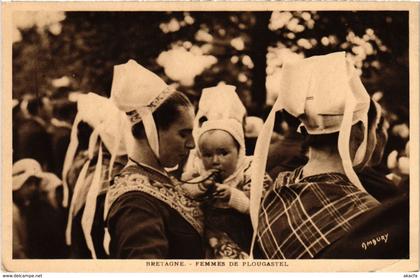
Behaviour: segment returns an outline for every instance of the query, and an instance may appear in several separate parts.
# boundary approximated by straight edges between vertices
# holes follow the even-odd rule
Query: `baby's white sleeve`
[[[248,214],[249,212],[250,201],[246,194],[242,191],[236,188],[231,187],[231,193],[230,198],[228,204],[231,207],[239,211],[239,212]]]

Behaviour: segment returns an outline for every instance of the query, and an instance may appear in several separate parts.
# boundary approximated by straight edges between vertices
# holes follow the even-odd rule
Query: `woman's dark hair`
[[[289,113],[285,110],[281,110],[283,111],[277,111],[275,114],[275,124],[273,130],[274,131],[280,134],[285,135],[286,135],[288,138],[291,134],[292,136],[297,134],[297,129],[300,124],[300,120]],[[284,130],[282,127],[282,122],[286,122],[288,126],[288,130]]]
[[[370,101],[370,106],[368,112],[368,129],[369,131],[374,123],[375,125],[375,123],[377,116],[378,112],[376,107],[372,99]]]
[[[87,123],[83,121],[79,123],[77,129],[77,135],[79,143],[78,149],[81,150],[86,150],[88,149],[89,141],[91,135],[93,131],[93,128]]]
[[[25,201],[19,193],[24,186],[27,186],[25,185],[33,182],[37,184],[37,186],[38,188],[41,182],[41,178],[35,177],[36,176],[31,176],[26,180],[20,189],[13,191],[12,198],[13,202],[20,207],[23,206],[23,205]],[[37,191],[35,191],[33,197],[32,195],[32,199],[36,199],[39,198],[39,192]]]
[[[75,116],[77,113],[77,103],[73,102],[65,101],[57,101],[57,102],[53,107],[53,114],[57,119],[71,122],[74,120]]]
[[[307,148],[307,147],[311,147],[315,149],[320,149],[328,151],[331,153],[334,152],[338,152],[338,142],[339,132],[335,132],[330,134],[322,134],[316,135],[307,133],[306,129],[303,126],[301,129],[302,135],[304,135],[304,141],[303,146]],[[362,127],[363,123],[360,121],[352,126],[351,135],[350,139],[356,139],[354,140],[350,140],[349,144],[360,144],[363,139],[364,134],[360,132],[361,128],[353,129],[356,127]]]
[[[166,130],[180,117],[181,113],[180,107],[192,107],[190,100],[182,93],[178,91],[175,91],[154,111],[153,116],[156,126],[158,130]],[[133,136],[137,139],[145,138],[144,126],[142,122],[139,122],[132,127],[132,132]]]
[[[338,140],[339,132],[337,132],[329,134],[322,134],[318,135],[308,134],[306,128],[302,126],[301,131],[302,135],[304,136],[303,147],[304,148],[306,149],[310,147],[316,149],[327,149],[331,151],[329,152],[333,152],[338,150],[337,143],[338,145]]]
[[[31,115],[38,115],[39,111],[43,108],[44,105],[41,98],[35,98],[28,101],[27,109],[28,111]]]

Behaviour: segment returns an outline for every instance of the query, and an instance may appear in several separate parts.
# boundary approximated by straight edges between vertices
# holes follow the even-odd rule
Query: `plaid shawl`
[[[327,246],[349,232],[352,226],[352,219],[375,207],[379,204],[372,196],[356,188],[345,175],[338,173],[330,173],[311,176],[298,180],[302,167],[290,172],[284,172],[279,175],[272,188],[267,194],[262,203],[260,214],[260,223],[258,229],[257,239],[263,256],[270,259],[295,259],[312,258]]]

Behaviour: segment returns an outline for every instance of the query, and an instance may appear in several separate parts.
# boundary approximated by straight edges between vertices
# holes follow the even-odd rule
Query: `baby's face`
[[[223,179],[225,179],[235,172],[237,165],[239,153],[238,146],[235,142],[234,138],[228,133],[222,130],[211,130],[202,134],[200,138],[198,143],[203,163],[206,170],[210,170],[212,169],[219,170],[221,175]]]

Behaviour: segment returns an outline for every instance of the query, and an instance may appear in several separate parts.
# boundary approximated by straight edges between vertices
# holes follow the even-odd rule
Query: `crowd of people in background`
[[[296,68],[284,66],[289,78],[270,114],[250,117],[233,87],[221,82],[216,86],[204,89],[197,107],[183,94],[170,87],[157,76],[132,60],[125,64],[115,66],[110,99],[92,93],[79,95],[77,101],[69,100],[70,88],[60,88],[50,96],[25,96],[13,105],[13,258],[160,258],[164,259],[241,258],[403,258],[408,256],[409,137],[398,137],[389,114],[366,93],[358,77],[350,87],[356,101],[347,131],[343,129],[347,96],[337,97],[344,93],[322,78],[323,70],[333,68],[345,58],[336,53],[303,60]],[[364,238],[390,232],[401,241],[378,250],[360,247]],[[310,99],[299,90],[306,81],[303,68],[318,78]],[[319,117],[329,105],[324,101],[329,98],[331,114],[341,114],[340,118]],[[340,82],[342,75],[353,77],[351,70],[341,70],[333,82]],[[323,105],[314,105],[307,101],[322,99]],[[318,64],[318,73],[311,71],[313,60]],[[330,97],[321,94],[326,87],[331,93]],[[362,145],[364,156],[357,157]],[[347,145],[342,139],[347,132]],[[307,228],[308,218],[313,225]],[[373,218],[376,226],[369,225]]]
[[[64,241],[64,232],[66,224],[66,210],[62,205],[62,198],[63,194],[61,176],[64,158],[70,139],[71,125],[77,110],[76,104],[67,99],[68,88],[59,88],[53,97],[36,97],[28,94],[20,100],[15,102],[13,108],[13,172],[13,192],[14,214],[13,222],[14,232],[13,243],[21,247],[14,249],[14,255],[18,258],[65,258],[67,254],[67,248]],[[28,180],[21,180],[21,184],[15,190],[15,179],[21,178],[22,173]],[[49,174],[49,179],[40,178],[36,175],[45,172]],[[26,192],[22,196],[21,191]]]

